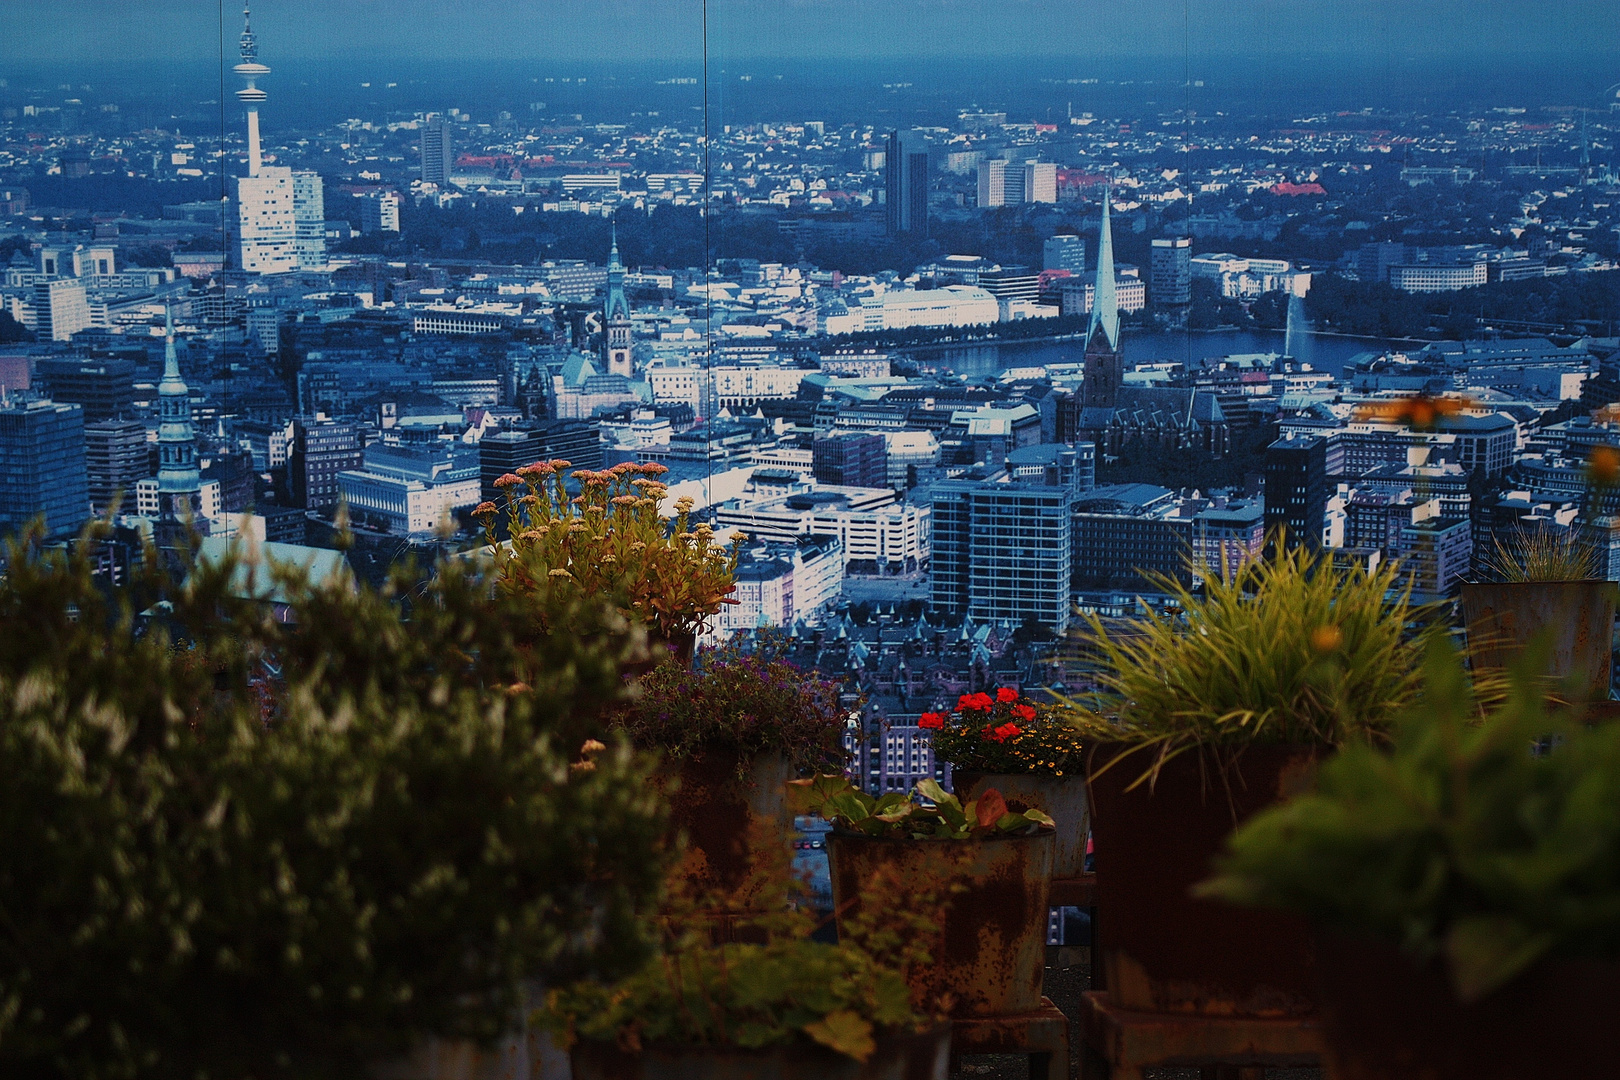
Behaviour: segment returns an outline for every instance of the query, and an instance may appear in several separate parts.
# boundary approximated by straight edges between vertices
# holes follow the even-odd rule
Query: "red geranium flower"
[[[1003,687],[998,689],[996,696],[996,701],[1000,703],[1016,702],[1019,697],[1019,691],[1007,687]]]
[[[1036,711],[1034,707],[1026,704],[1021,705],[1015,705],[1011,710],[1012,714],[1018,718],[1026,722],[1033,722],[1036,717]]]
[[[997,742],[1004,742],[1006,739],[1019,734],[1021,730],[1016,724],[1010,722],[995,728],[990,737]]]
[[[993,700],[985,693],[976,693],[969,695],[961,695],[957,704],[957,709],[964,711],[990,711],[993,707]]]
[[[943,714],[936,712],[925,712],[919,717],[918,724],[918,728],[931,729],[939,729],[943,727],[944,723],[944,718]]]

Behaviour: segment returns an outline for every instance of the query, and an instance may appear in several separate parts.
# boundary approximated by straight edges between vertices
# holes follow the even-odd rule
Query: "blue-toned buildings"
[[[11,536],[42,514],[48,538],[62,538],[74,534],[89,517],[89,498],[86,478],[83,410],[77,405],[41,400],[0,408],[0,535]]]

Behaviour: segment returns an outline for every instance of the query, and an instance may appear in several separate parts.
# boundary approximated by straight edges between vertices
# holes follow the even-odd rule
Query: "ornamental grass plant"
[[[1482,562],[1490,580],[1507,583],[1588,581],[1601,579],[1597,552],[1580,534],[1577,528],[1527,528],[1521,525],[1514,528],[1506,538],[1497,537]]]
[[[623,463],[601,471],[573,469],[566,459],[532,463],[495,481],[505,494],[504,520],[510,543],[500,544],[495,525],[504,508],[488,501],[474,508],[497,566],[498,587],[508,594],[546,603],[535,607],[541,633],[570,629],[552,605],[584,601],[611,602],[667,644],[695,635],[731,599],[741,541],[739,536],[728,549],[717,545],[711,525],[691,522],[692,499],[678,499],[672,521],[660,514],[669,489],[657,479],[668,471],[664,465]]]
[[[1088,613],[1083,647],[1098,666],[1099,695],[1071,702],[1074,721],[1090,741],[1116,743],[1149,753],[1156,765],[1197,746],[1229,750],[1258,742],[1336,747],[1349,743],[1384,743],[1393,717],[1417,695],[1426,641],[1444,631],[1431,611],[1413,604],[1399,567],[1387,563],[1374,570],[1336,565],[1330,553],[1283,545],[1278,536],[1275,557],[1247,562],[1237,572],[1223,576],[1193,562],[1194,589],[1167,575],[1154,578],[1157,587],[1172,598],[1174,610],[1164,616],[1148,610],[1119,626]]]
[[[1080,732],[1071,724],[1063,710],[1051,704],[1035,702],[1004,686],[993,696],[983,693],[960,695],[955,709],[948,713],[926,712],[919,717],[918,727],[932,732],[931,741],[935,757],[959,771],[999,774],[1024,774],[1057,777],[1080,775],[1083,765]]]

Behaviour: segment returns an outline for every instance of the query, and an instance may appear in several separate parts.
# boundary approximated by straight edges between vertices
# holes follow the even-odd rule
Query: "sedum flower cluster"
[[[728,548],[717,545],[710,525],[691,523],[692,500],[678,499],[672,522],[660,514],[668,489],[658,478],[668,471],[663,465],[622,463],[605,470],[573,470],[566,459],[532,463],[495,481],[505,494],[505,525],[511,537],[508,545],[499,544],[496,525],[503,508],[490,501],[475,508],[497,563],[499,586],[511,595],[544,595],[562,600],[604,597],[667,642],[700,632],[706,619],[732,600],[741,537]]]

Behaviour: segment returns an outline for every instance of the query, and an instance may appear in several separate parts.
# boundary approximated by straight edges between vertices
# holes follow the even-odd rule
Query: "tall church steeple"
[[[157,475],[160,516],[166,522],[184,522],[197,512],[197,495],[200,489],[200,474],[196,456],[195,439],[189,390],[180,373],[171,313],[166,309],[166,333],[164,373],[158,386],[159,400],[159,470]]]
[[[605,322],[604,365],[607,373],[633,377],[632,344],[632,330],[628,305],[624,290],[625,269],[621,263],[617,245],[615,224],[613,229],[609,263],[607,270],[607,292],[605,308]]]
[[[1105,187],[1102,209],[1097,268],[1090,321],[1087,334],[1082,391],[1082,400],[1086,407],[1114,408],[1117,403],[1118,392],[1123,380],[1123,361],[1119,348],[1119,315],[1111,231],[1111,187]]]

